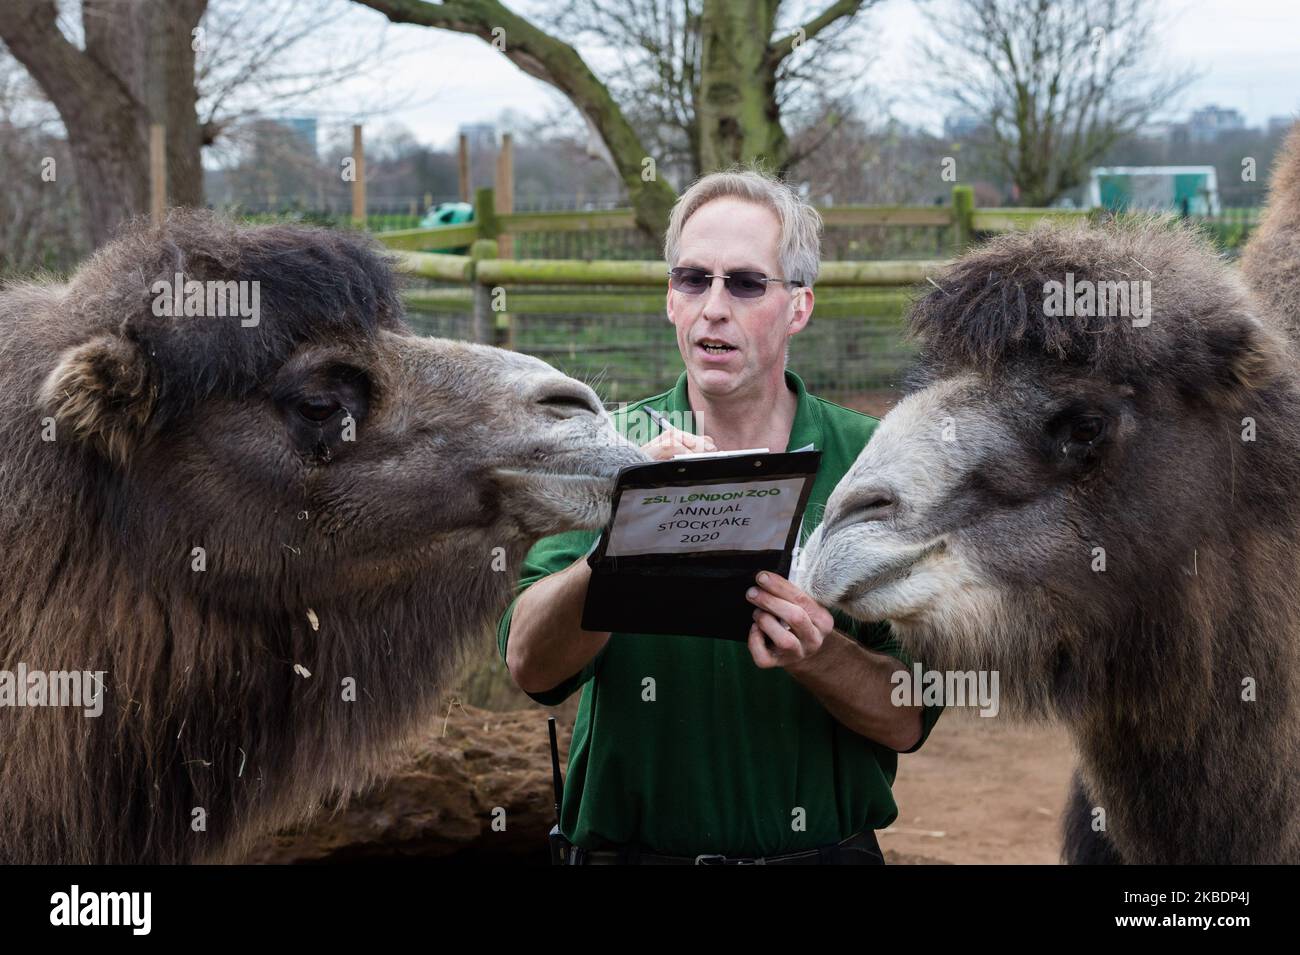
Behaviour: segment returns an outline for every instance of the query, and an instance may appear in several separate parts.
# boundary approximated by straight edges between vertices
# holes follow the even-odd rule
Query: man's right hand
[[[581,630],[581,616],[591,575],[585,554],[564,570],[545,577],[526,589],[516,604],[507,641],[506,662],[515,683],[528,693],[547,692],[583,669],[608,641],[610,634]],[[667,460],[676,454],[718,450],[712,439],[669,428],[641,448],[653,460]]]
[[[653,460],[661,461],[670,459],[674,456],[680,454],[717,451],[718,449],[710,437],[694,435],[674,428],[667,428],[656,437],[642,446],[641,450]]]

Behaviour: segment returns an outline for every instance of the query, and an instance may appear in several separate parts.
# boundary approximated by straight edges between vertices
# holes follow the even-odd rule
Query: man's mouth
[[[708,353],[718,355],[737,350],[735,346],[715,340],[702,340],[696,343]]]

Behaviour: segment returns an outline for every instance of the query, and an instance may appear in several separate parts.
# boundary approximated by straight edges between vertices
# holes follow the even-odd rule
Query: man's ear
[[[814,296],[811,286],[799,286],[794,289],[794,293],[791,298],[791,320],[788,327],[791,335],[800,331],[807,325],[810,319],[813,307]]]
[[[156,393],[148,362],[137,344],[117,336],[105,334],[64,351],[40,390],[39,401],[44,411],[55,419],[56,427],[69,430],[75,439],[92,443],[104,455],[119,464],[124,464],[150,417]]]

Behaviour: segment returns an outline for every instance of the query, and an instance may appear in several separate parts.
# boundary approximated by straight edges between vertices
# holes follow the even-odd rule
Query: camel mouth
[[[940,539],[922,547],[918,550],[887,562],[876,568],[871,575],[850,585],[840,597],[835,600],[837,604],[850,605],[875,592],[909,577],[920,564],[932,555],[943,552],[947,547],[946,540]]]
[[[496,468],[493,472],[496,476],[514,481],[537,482],[559,484],[572,484],[576,486],[595,485],[605,486],[612,490],[617,474],[617,470],[606,473],[559,472],[532,469],[510,468]]]
[[[506,514],[514,513],[513,522],[529,533],[539,537],[566,531],[595,529],[603,526],[609,519],[618,472],[616,468],[602,468],[603,473],[592,473],[588,470],[560,471],[514,467],[498,467],[492,472],[497,482],[513,505],[505,508]]]
[[[804,578],[809,592],[825,606],[836,608],[858,619],[880,619],[917,611],[922,608],[912,606],[913,597],[919,596],[908,583],[932,558],[947,551],[948,543],[944,537],[925,543],[873,552],[856,546],[841,535],[819,541],[802,555],[809,562],[802,565],[798,576]],[[863,558],[863,574],[850,576],[832,568],[844,566],[846,554],[859,554]],[[803,587],[804,580],[796,580]]]

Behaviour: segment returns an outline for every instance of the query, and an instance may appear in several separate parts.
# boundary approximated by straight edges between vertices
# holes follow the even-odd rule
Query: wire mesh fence
[[[538,357],[566,374],[590,384],[610,406],[670,389],[684,369],[673,326],[665,315],[663,290],[617,288],[511,288],[505,293],[508,310],[493,314],[491,343]],[[914,352],[903,336],[902,316],[911,293],[899,287],[864,291],[829,291],[819,296],[812,322],[791,340],[789,365],[815,394],[869,411],[879,407],[881,398],[895,392]],[[464,339],[470,337],[471,309],[469,293],[446,286],[431,285],[408,294],[408,317],[413,328],[422,334]]]
[[[873,225],[851,226],[827,225],[823,232],[821,253],[825,261],[907,260],[912,259],[945,258],[957,253],[956,231],[950,226],[916,226],[904,228],[887,225]]]
[[[513,257],[517,259],[570,259],[593,260],[655,260],[662,256],[662,247],[637,229],[600,229],[594,230],[551,232],[512,232]]]

